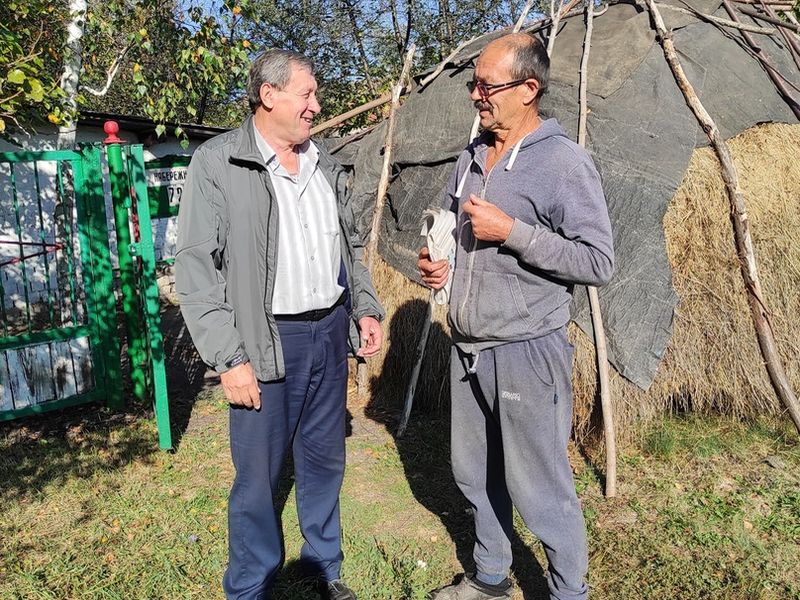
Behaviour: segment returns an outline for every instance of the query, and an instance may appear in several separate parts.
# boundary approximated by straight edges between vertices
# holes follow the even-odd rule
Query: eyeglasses
[[[487,98],[493,94],[503,89],[517,86],[527,81],[527,77],[510,82],[494,84],[488,84],[475,80],[470,81],[465,84],[470,93],[477,89],[479,95],[483,98]]]

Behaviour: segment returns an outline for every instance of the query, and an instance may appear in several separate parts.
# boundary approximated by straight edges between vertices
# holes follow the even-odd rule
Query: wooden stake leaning
[[[738,8],[742,13],[752,17],[795,32],[800,32],[800,26],[796,24],[782,21],[763,14],[755,10],[744,8]]]
[[[606,453],[606,471],[605,494],[608,499],[616,496],[617,471],[616,442],[613,406],[611,399],[610,382],[606,339],[598,291],[595,286],[587,286],[595,342],[602,414],[603,418]],[[588,77],[588,66],[593,28],[594,0],[586,0],[586,29],[583,52],[580,68],[580,79],[579,96],[580,112],[578,128],[578,144],[585,148],[588,110],[587,101]]]
[[[703,20],[728,27],[750,32],[768,35],[774,34],[777,30],[774,28],[767,28],[754,25],[750,25],[731,20],[718,17],[700,12],[692,8],[684,8],[659,2],[658,7],[667,9],[696,17]]]
[[[797,36],[788,31],[784,28],[777,28],[788,47],[795,63],[800,71],[800,41],[798,41]],[[771,6],[771,5],[761,2],[764,11],[771,17],[777,20],[779,18]]]
[[[405,395],[403,412],[401,418],[396,434],[397,439],[403,437],[409,420],[417,385],[418,380],[433,319],[434,291],[431,289],[420,336],[415,355],[415,360]]]
[[[311,133],[312,136],[316,135],[321,132],[337,126],[354,117],[367,111],[381,106],[391,101],[392,97],[392,93],[386,93],[378,98],[339,115],[331,118],[323,122],[312,128]]]
[[[368,243],[366,249],[366,256],[367,268],[372,274],[376,256],[381,220],[390,178],[393,140],[395,124],[395,117],[404,85],[408,79],[415,52],[416,46],[412,44],[406,55],[399,80],[392,90],[392,101],[388,118],[387,131],[384,140],[384,159],[381,176],[379,182]],[[357,379],[358,395],[362,396],[366,393],[367,385],[367,371],[366,364],[363,360],[358,362]]]
[[[667,61],[688,105],[708,137],[720,161],[722,175],[731,207],[731,218],[734,231],[734,237],[742,275],[759,346],[772,384],[779,398],[789,413],[799,433],[800,431],[800,404],[792,389],[779,355],[760,282],[744,197],[739,187],[738,176],[728,145],[722,137],[715,123],[701,102],[683,70],[670,34],[666,29],[663,19],[653,0],[645,0],[650,12]]]
[[[788,84],[797,89],[784,75],[777,70],[761,47],[752,37],[748,32],[742,30],[741,35],[747,43],[754,55],[760,62],[773,82],[776,88],[792,110],[798,120],[800,120],[800,104],[793,96],[787,85]],[[733,21],[739,22],[738,15],[728,0],[722,0],[722,4]],[[752,13],[749,10],[740,8],[740,12],[747,14]]]
[[[519,32],[527,17],[533,5],[534,0],[528,0],[523,8],[521,13],[514,26],[513,31],[514,33]]]
[[[367,267],[371,273],[377,251],[377,246],[385,199],[388,189],[391,172],[391,166],[395,125],[395,118],[405,81],[408,79],[411,66],[415,52],[415,45],[412,44],[406,55],[399,81],[393,88],[386,135],[384,139],[384,157],[381,175],[379,182],[373,214],[369,240],[366,250],[367,258]]]

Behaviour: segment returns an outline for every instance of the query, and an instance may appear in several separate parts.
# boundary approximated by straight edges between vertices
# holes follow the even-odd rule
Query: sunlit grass
[[[217,395],[209,395],[195,405],[191,423],[175,454],[157,452],[157,433],[151,420],[137,415],[66,419],[39,433],[8,424],[0,432],[0,599],[221,598],[220,581],[226,562],[226,501],[232,474],[228,449],[226,408]],[[723,419],[672,418],[642,433],[640,447],[627,448],[619,459],[619,499],[603,499],[599,470],[579,458],[576,463],[576,486],[583,503],[590,541],[590,579],[595,599],[620,600],[646,598],[782,599],[800,597],[797,565],[800,561],[800,455],[795,434],[785,424],[766,421],[746,425]],[[395,441],[383,426],[393,418],[353,408],[353,434],[348,441],[348,470],[342,495],[345,562],[343,574],[362,599],[424,599],[431,589],[450,582],[469,560],[472,542],[472,519],[450,476],[448,427],[441,417],[416,415],[405,438]],[[312,582],[304,580],[295,563],[301,544],[290,476],[283,485],[287,565],[275,588],[276,600],[314,599]],[[514,572],[527,600],[542,598],[544,552],[518,519]]]

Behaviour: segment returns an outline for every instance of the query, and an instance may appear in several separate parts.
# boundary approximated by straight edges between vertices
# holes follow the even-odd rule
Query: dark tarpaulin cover
[[[613,281],[599,291],[612,365],[625,377],[645,390],[651,385],[670,337],[673,314],[678,300],[671,284],[662,220],[667,207],[683,177],[694,149],[708,143],[678,88],[650,24],[649,14],[633,4],[616,4],[595,20],[588,79],[589,109],[587,145],[601,174],[614,230],[617,267]],[[472,77],[472,63],[462,67],[450,67],[424,89],[412,92],[398,112],[393,151],[392,180],[379,238],[379,252],[392,266],[418,282],[415,261],[421,241],[419,234],[421,213],[429,206],[441,206],[443,189],[457,156],[467,143],[475,112],[464,86]],[[674,28],[674,41],[688,78],[726,139],[759,122],[793,122],[797,121],[757,60],[747,50],[737,32],[726,31],[667,8],[660,9],[669,27]],[[549,94],[543,98],[542,113],[556,117],[571,137],[576,138],[578,115],[578,76],[585,26],[581,17],[564,20],[554,47]],[[354,170],[353,190],[357,215],[363,231],[368,230],[383,160],[382,153],[386,124],[383,124],[336,156]],[[772,61],[795,85],[800,84],[797,70],[781,39],[753,34]],[[575,289],[572,318],[591,336],[592,329],[587,297],[583,289]],[[717,1],[695,0],[690,4],[703,12],[727,17]],[[461,53],[478,49],[494,36],[489,35]]]

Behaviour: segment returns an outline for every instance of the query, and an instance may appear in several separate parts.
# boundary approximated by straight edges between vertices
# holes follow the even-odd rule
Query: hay
[[[674,287],[680,299],[673,323],[673,335],[652,387],[645,392],[614,373],[612,387],[618,428],[624,441],[632,424],[672,411],[719,413],[742,419],[782,412],[765,370],[753,327],[734,246],[729,204],[719,171],[719,164],[711,148],[696,149],[682,183],[667,210],[664,220],[668,256],[672,269]],[[729,141],[746,199],[761,279],[782,358],[795,390],[800,386],[800,324],[796,320],[800,307],[800,125],[773,124],[754,127]],[[595,388],[594,348],[588,337],[573,330],[572,337],[576,346],[575,374],[576,430],[580,436],[591,432]]]
[[[385,339],[381,355],[369,361],[370,396],[383,407],[392,409],[401,407],[413,367],[423,321],[425,317],[429,298],[428,290],[409,280],[381,259],[374,262],[373,281],[388,315],[384,324]],[[434,409],[439,410],[446,406],[449,398],[449,354],[451,342],[446,321],[447,306],[436,306],[427,344],[424,362],[419,377],[414,410]]]
[[[728,204],[715,155],[709,148],[696,150],[685,177],[664,217],[668,256],[673,270],[673,284],[680,299],[673,325],[673,336],[651,389],[642,391],[612,370],[612,392],[619,436],[623,442],[630,439],[631,425],[671,411],[715,412],[741,418],[782,412],[766,373],[755,337],[733,243]],[[800,292],[800,125],[771,124],[755,127],[729,141],[746,199],[764,291],[780,351],[795,391],[800,389]],[[388,337],[384,354],[371,365],[373,399],[388,407],[399,407],[411,369],[428,292],[381,262],[376,266],[375,283],[387,309]],[[596,382],[593,344],[572,324],[569,335],[576,347],[574,379],[576,436],[591,444],[597,431]],[[449,345],[444,310],[438,309],[414,406],[439,408],[446,405],[448,389],[446,378]]]

